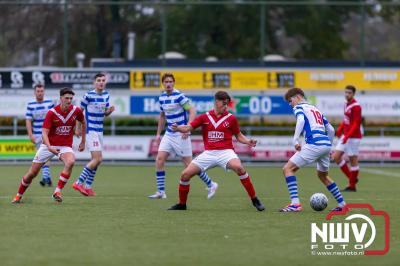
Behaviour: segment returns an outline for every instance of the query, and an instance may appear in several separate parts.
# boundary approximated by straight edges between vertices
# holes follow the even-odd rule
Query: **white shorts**
[[[301,151],[296,152],[289,160],[295,164],[300,168],[315,162],[317,163],[317,170],[323,172],[328,172],[329,168],[330,160],[330,154],[331,146],[319,146],[306,144],[301,147]]]
[[[95,151],[102,151],[103,143],[103,133],[101,132],[96,132],[90,131],[92,132],[87,133],[86,138],[86,145],[88,149],[90,152]]]
[[[349,138],[345,144],[342,143],[342,139],[343,138],[339,139],[338,143],[335,148],[335,150],[341,151],[345,153],[349,156],[358,156],[359,152],[359,147],[361,139],[357,138]]]
[[[187,139],[182,139],[182,137],[180,134],[174,135],[169,135],[165,134],[162,138],[159,147],[158,151],[162,151],[167,152],[170,154],[176,154],[177,156],[184,157],[192,157],[192,149],[190,135]]]
[[[219,166],[227,170],[227,165],[230,160],[234,159],[238,159],[238,157],[234,150],[230,149],[225,149],[223,150],[207,150],[198,155],[192,162],[193,163],[199,167],[202,171],[206,171],[206,170],[214,167]]]
[[[48,147],[44,144],[42,144],[38,150],[33,160],[34,163],[45,163],[51,159],[56,155],[48,150]],[[71,147],[65,146],[52,146],[52,147],[60,150],[59,155],[66,153],[74,153],[73,149]]]

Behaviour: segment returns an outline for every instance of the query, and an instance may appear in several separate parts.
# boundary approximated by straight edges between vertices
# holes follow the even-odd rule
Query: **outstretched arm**
[[[183,133],[187,133],[192,131],[193,129],[194,128],[190,125],[179,125],[179,126],[175,123],[171,125],[171,127],[173,131],[177,131]]]
[[[245,144],[251,147],[255,147],[257,143],[257,140],[250,138],[248,138],[240,132],[238,132],[240,133],[235,135],[235,136],[237,140],[241,143]]]

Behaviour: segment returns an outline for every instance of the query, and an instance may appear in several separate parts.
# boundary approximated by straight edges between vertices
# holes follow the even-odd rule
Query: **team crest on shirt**
[[[225,121],[223,124],[225,128],[228,128],[230,124],[229,123],[228,121]]]

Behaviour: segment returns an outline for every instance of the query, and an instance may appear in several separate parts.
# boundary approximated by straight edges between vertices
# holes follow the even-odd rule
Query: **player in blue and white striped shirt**
[[[172,124],[185,125],[195,119],[196,111],[194,107],[190,105],[190,100],[182,93],[174,88],[175,79],[172,73],[165,73],[161,78],[164,89],[164,91],[159,98],[160,110],[160,116],[158,121],[158,125],[156,139],[159,145],[156,161],[156,174],[157,192],[154,194],[148,197],[152,199],[162,199],[166,198],[165,187],[165,162],[170,154],[175,154],[181,157],[185,166],[188,166],[192,160],[192,153],[191,140],[189,134],[173,131],[171,127]],[[198,174],[202,181],[207,185],[208,191],[207,199],[211,199],[214,195],[218,187],[217,183],[212,181],[205,171]],[[167,128],[165,134],[161,140],[161,134],[164,128],[166,122],[167,124]],[[187,117],[187,110],[189,113],[189,117]]]
[[[93,191],[92,186],[97,169],[102,161],[104,118],[109,115],[115,110],[114,106],[110,106],[109,101],[109,93],[105,90],[106,82],[106,75],[102,73],[97,73],[94,78],[94,85],[95,89],[90,91],[85,94],[81,102],[81,107],[84,111],[87,126],[86,129],[86,145],[91,154],[91,161],[85,166],[78,179],[73,185],[73,188],[86,196],[95,196],[95,192]],[[77,135],[80,136],[80,127],[77,126]]]
[[[296,176],[294,174],[300,168],[312,163],[316,162],[317,174],[322,183],[326,186],[338,203],[338,206],[333,211],[341,211],[345,204],[342,194],[336,184],[328,175],[332,142],[335,132],[333,127],[323,115],[315,106],[311,105],[306,101],[304,92],[298,88],[291,88],[285,95],[285,99],[292,107],[297,120],[296,127],[293,139],[293,143],[294,147],[297,152],[291,157],[284,167],[283,170],[291,199],[291,203],[279,211],[284,212],[298,212],[303,210],[299,200]],[[301,145],[299,138],[304,131],[305,145]]]
[[[38,84],[34,86],[34,90],[35,100],[28,103],[26,110],[26,117],[25,115],[27,132],[30,139],[35,145],[37,150],[42,143],[42,127],[44,119],[46,115],[47,111],[54,107],[54,101],[44,98],[45,90],[43,84]],[[39,183],[43,186],[47,185],[52,186],[50,170],[48,163],[47,163],[42,166],[42,179]]]

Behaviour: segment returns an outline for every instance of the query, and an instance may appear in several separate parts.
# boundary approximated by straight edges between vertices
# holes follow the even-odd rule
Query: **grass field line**
[[[115,200],[119,200],[124,199],[129,200],[137,198],[139,198],[142,196],[97,196],[94,198],[106,199]],[[262,199],[267,200],[282,200],[289,199],[286,197],[262,197]],[[51,199],[51,196],[29,196],[26,198],[33,199]],[[373,200],[382,201],[400,201],[400,198],[393,198],[389,199],[375,199]],[[372,199],[362,198],[351,198],[351,201],[369,201]],[[83,199],[86,197],[78,196],[67,196],[64,198],[69,199]],[[10,199],[10,200],[14,197],[10,195],[11,196],[0,196],[0,199]],[[234,199],[240,199],[244,197],[228,197]],[[156,200],[149,199],[149,203],[150,201],[154,201]]]
[[[374,174],[376,174],[384,176],[395,177],[400,177],[400,174],[398,173],[389,172],[377,169],[365,168],[364,168],[360,171],[369,173]]]

